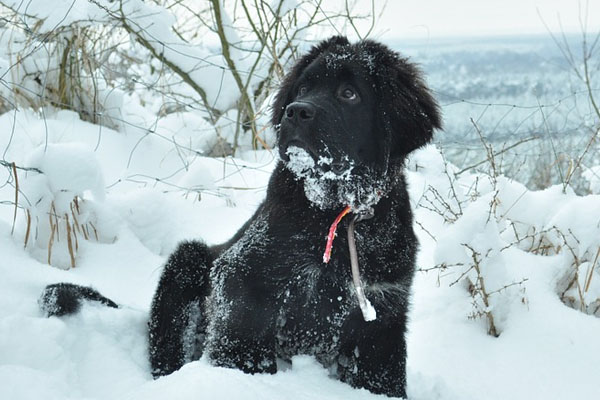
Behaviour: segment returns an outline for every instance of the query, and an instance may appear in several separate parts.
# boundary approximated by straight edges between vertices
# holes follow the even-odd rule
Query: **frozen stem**
[[[472,283],[471,294],[474,298],[479,295],[483,303],[484,309],[482,312],[486,317],[488,324],[488,334],[495,337],[499,336],[494,320],[494,316],[490,307],[490,293],[487,292],[484,278],[481,272],[481,254],[476,251],[468,244],[463,244],[466,248],[470,250],[473,263],[472,268],[477,272],[476,283]]]

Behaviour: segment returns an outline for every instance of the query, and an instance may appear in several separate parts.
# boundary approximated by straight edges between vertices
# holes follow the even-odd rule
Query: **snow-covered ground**
[[[76,112],[55,109],[44,99],[60,59],[51,57],[43,35],[27,41],[32,32],[40,34],[91,17],[100,23],[108,16],[96,5],[117,6],[116,2],[6,0],[1,3],[20,9],[24,30],[13,30],[7,18],[0,41],[0,107],[9,111],[0,116],[0,175],[0,399],[283,399],[370,399],[383,398],[336,381],[311,357],[296,356],[291,367],[274,375],[245,375],[239,371],[214,367],[201,359],[168,376],[153,381],[149,370],[146,333],[149,305],[167,256],[182,239],[201,238],[211,245],[228,239],[253,213],[263,197],[276,155],[268,151],[238,151],[235,158],[204,158],[216,144],[215,125],[224,139],[232,142],[237,114],[227,108],[239,95],[222,61],[208,48],[187,46],[168,28],[174,20],[151,2],[130,0],[127,15],[142,30],[138,33],[167,58],[207,86],[209,103],[225,111],[212,127],[193,105],[171,113],[167,103],[198,96],[177,84],[173,91],[185,97],[174,99],[151,90],[163,67],[140,59],[123,78],[77,94],[83,95],[93,93],[104,109],[97,116],[104,126],[82,121]],[[420,246],[408,335],[408,393],[410,400],[489,399],[596,399],[600,392],[600,188],[597,149],[591,146],[581,169],[591,195],[581,197],[561,185],[535,192],[494,172],[487,164],[479,167],[489,173],[456,172],[460,169],[446,163],[437,148],[431,145],[415,154],[406,165]],[[392,47],[422,63],[429,82],[443,107],[446,131],[435,138],[455,153],[446,155],[467,165],[467,150],[476,152],[475,161],[487,158],[470,116],[498,151],[507,141],[535,135],[551,145],[551,174],[561,157],[577,169],[564,143],[575,141],[575,156],[580,156],[591,135],[581,126],[594,128],[598,122],[580,88],[551,40],[536,37],[518,40],[513,37],[503,40],[429,43],[412,48],[404,42]],[[45,285],[57,282],[72,282],[92,286],[123,306],[118,310],[87,304],[76,316],[44,318],[36,302]],[[542,149],[536,144],[514,164],[528,177],[533,171],[523,160]],[[15,109],[12,102],[17,92],[29,99]],[[268,115],[262,109],[257,126],[268,125]],[[125,43],[126,52],[143,55],[134,44]],[[274,133],[267,129],[264,140],[272,145]],[[112,54],[107,63],[118,66],[118,55]]]
[[[333,380],[311,357],[297,356],[291,368],[273,375],[246,375],[238,371],[213,367],[203,360],[191,363],[168,377],[152,380],[147,359],[146,323],[150,301],[161,271],[162,262],[180,239],[199,237],[213,244],[227,239],[248,218],[263,196],[274,158],[268,151],[241,153],[237,159],[212,159],[174,150],[173,142],[134,129],[118,132],[80,121],[76,114],[63,111],[47,114],[45,119],[29,110],[0,115],[0,126],[14,128],[13,134],[0,136],[0,149],[7,149],[6,157],[21,166],[44,168],[44,182],[36,171],[17,171],[23,198],[18,203],[40,215],[31,222],[28,244],[24,247],[27,225],[26,211],[20,209],[12,235],[14,188],[7,184],[0,189],[0,238],[0,399],[284,399],[368,399],[383,398]],[[597,312],[600,284],[597,250],[600,243],[600,199],[596,196],[579,197],[558,187],[535,193],[505,178],[463,173],[456,181],[448,177],[440,154],[432,145],[416,154],[408,163],[408,175],[421,245],[418,268],[425,269],[416,276],[408,338],[408,391],[410,399],[595,399],[599,392],[600,320]],[[57,209],[70,205],[61,195],[80,196],[81,224],[93,222],[95,234],[85,238],[79,232],[74,268],[64,270],[48,265],[48,235],[44,236],[43,206],[52,198]],[[64,281],[90,285],[124,306],[118,310],[87,304],[77,316],[44,318],[36,301],[46,284]],[[51,262],[68,269],[71,263],[65,238],[66,222],[57,219],[59,237],[53,240]],[[576,256],[578,273],[570,307],[561,301],[573,263]],[[181,137],[193,135],[193,124],[170,121],[162,127]],[[478,276],[485,281],[489,304],[483,308],[477,290]],[[492,315],[500,337],[489,336],[487,313]],[[468,248],[480,254],[479,276],[470,265],[473,255]],[[0,181],[8,180],[9,169],[2,168]],[[434,191],[440,193],[448,208],[444,209]],[[97,187],[104,181],[106,193]],[[197,187],[201,192],[180,189]]]

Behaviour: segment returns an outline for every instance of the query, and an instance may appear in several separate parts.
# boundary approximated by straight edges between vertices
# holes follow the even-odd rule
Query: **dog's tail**
[[[72,314],[78,311],[83,301],[94,301],[113,308],[120,308],[116,303],[102,295],[94,289],[69,283],[55,283],[47,286],[42,293],[38,301],[41,310],[47,317],[54,316],[62,316]]]

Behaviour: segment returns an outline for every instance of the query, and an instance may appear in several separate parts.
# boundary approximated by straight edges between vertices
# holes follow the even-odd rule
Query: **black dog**
[[[402,166],[408,153],[427,143],[440,123],[438,108],[415,65],[379,43],[368,41],[351,44],[344,37],[334,37],[315,46],[299,60],[284,80],[274,103],[272,121],[278,132],[280,160],[270,180],[265,199],[253,216],[228,243],[210,248],[199,242],[182,243],[166,263],[152,306],[149,327],[150,357],[154,376],[169,374],[205,353],[215,365],[236,368],[248,373],[277,372],[277,359],[290,360],[295,354],[310,354],[341,380],[355,386],[391,396],[405,396],[406,320],[417,245]],[[349,238],[339,234],[328,265],[323,262],[326,235],[339,212],[350,205],[350,215],[341,221],[339,230],[351,230],[355,220],[356,251],[349,250]],[[358,256],[366,298],[377,314],[363,316],[351,271],[351,254]],[[43,305],[48,314],[57,314],[63,297],[73,303],[73,297],[90,298],[85,292],[74,294],[72,290],[57,287]],[[90,299],[107,302],[94,291]]]

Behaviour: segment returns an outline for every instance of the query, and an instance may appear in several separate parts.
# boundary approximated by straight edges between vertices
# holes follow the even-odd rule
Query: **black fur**
[[[77,312],[81,306],[82,300],[94,301],[113,308],[118,308],[118,305],[111,300],[103,296],[97,291],[91,288],[68,283],[58,283],[49,285],[45,288],[38,301],[39,306],[46,316],[61,316],[71,314]]]
[[[316,46],[297,62],[285,79],[275,99],[272,121],[277,128],[281,158],[269,182],[266,198],[254,214],[228,243],[210,248],[199,242],[183,242],[168,260],[152,304],[149,325],[150,360],[154,377],[168,374],[205,353],[214,365],[236,368],[248,373],[276,373],[278,359],[289,360],[296,354],[311,354],[341,380],[355,386],[391,396],[405,396],[406,318],[418,244],[412,226],[412,216],[403,171],[406,155],[429,141],[441,123],[437,105],[414,65],[383,45],[372,41],[350,44],[345,37],[334,37]],[[346,230],[352,214],[341,222],[329,265],[322,262],[326,234],[335,217],[349,203],[356,214],[372,209],[373,217],[356,224],[356,234],[359,262],[367,296],[377,311],[377,319],[366,323],[360,311],[352,282]],[[299,172],[293,165],[297,160],[290,151],[295,147],[309,154],[315,163],[314,168]],[[315,193],[309,182],[315,182],[322,192]]]
[[[344,37],[334,37],[316,46],[297,63],[285,79],[275,100],[272,123],[278,128],[281,159],[270,180],[266,198],[254,215],[227,244],[210,249],[196,243],[193,251],[203,253],[179,262],[179,255],[169,261],[152,308],[151,325],[151,352],[157,351],[152,338],[164,332],[177,332],[166,340],[172,349],[164,359],[153,361],[155,375],[167,374],[204,351],[215,365],[237,368],[249,373],[277,371],[277,358],[288,360],[296,354],[311,354],[324,365],[331,368],[340,379],[354,386],[393,396],[405,396],[406,320],[409,293],[413,275],[417,242],[412,227],[411,211],[402,170],[405,156],[431,139],[433,130],[441,126],[437,105],[422,80],[416,67],[383,45],[369,41],[351,45]],[[380,185],[381,198],[367,205],[374,207],[374,217],[358,224],[356,230],[359,259],[369,298],[378,313],[375,321],[365,322],[358,306],[351,279],[347,239],[343,233],[337,237],[330,264],[323,264],[324,238],[332,221],[344,206],[335,195],[327,201],[317,204],[307,198],[304,179],[290,172],[288,146],[304,148],[317,160],[321,156],[332,157],[332,166],[347,163],[354,165],[357,177],[349,180],[356,186],[332,192],[355,195],[359,200],[355,208],[360,208],[365,183]],[[359,93],[360,102],[353,104],[339,100],[339,89],[347,84]],[[180,301],[175,307],[167,306],[162,298],[168,291]],[[186,309],[193,309],[194,320],[180,314]],[[214,260],[212,265],[199,263],[199,259]],[[347,185],[334,179],[330,187]],[[172,269],[188,278],[173,277]],[[343,232],[347,226],[347,220],[338,228]],[[187,254],[189,250],[181,249],[175,253]],[[189,332],[194,340],[180,332]]]
[[[149,325],[149,352],[152,369],[152,374],[156,377],[174,372],[185,363],[198,358],[202,354],[203,340],[203,334],[206,329],[206,321],[200,314],[204,299],[209,295],[210,285],[208,277],[213,260],[209,250],[204,244],[197,242],[183,242],[169,258],[163,270],[159,284],[153,300]]]

